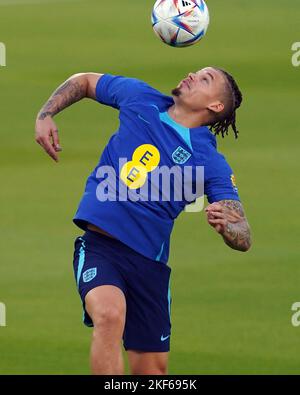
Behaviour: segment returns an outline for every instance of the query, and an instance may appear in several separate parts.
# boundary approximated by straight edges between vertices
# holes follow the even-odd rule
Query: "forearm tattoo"
[[[238,201],[228,200],[223,201],[219,202],[222,206],[229,210],[228,213],[230,216],[234,215],[239,219],[233,222],[228,221],[228,223],[222,236],[223,236],[225,243],[232,248],[238,250],[242,251],[246,251],[250,248],[251,244],[251,237],[250,228],[246,217],[244,211],[242,204]]]
[[[38,118],[40,120],[44,120],[48,116],[53,116],[57,114],[64,109],[74,103],[80,100],[86,96],[86,91],[85,87],[80,84],[79,82],[74,79],[71,79],[62,84],[52,95],[43,107],[39,113]]]

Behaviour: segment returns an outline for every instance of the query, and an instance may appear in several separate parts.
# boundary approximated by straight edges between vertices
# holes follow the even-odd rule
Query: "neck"
[[[187,128],[194,128],[206,125],[207,121],[205,116],[202,112],[198,112],[196,113],[192,111],[189,111],[184,108],[183,108],[177,104],[173,104],[168,110],[169,115],[174,121]]]

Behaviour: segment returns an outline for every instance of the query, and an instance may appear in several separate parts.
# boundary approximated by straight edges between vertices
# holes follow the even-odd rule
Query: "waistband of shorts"
[[[120,240],[94,231],[87,229],[83,235],[83,237],[86,241],[94,243],[99,245],[104,243],[113,247],[115,247],[124,251],[130,251],[136,253],[134,254],[138,254],[138,253],[128,246],[122,242]]]
[[[154,263],[156,267],[161,266],[166,268],[171,272],[171,268],[167,264],[153,260],[141,254],[130,247],[118,239],[87,229],[81,237],[88,243],[90,243],[98,248],[105,247],[110,247],[112,252],[116,254],[126,255],[131,256],[135,255],[135,258],[139,257],[141,262],[149,263]]]

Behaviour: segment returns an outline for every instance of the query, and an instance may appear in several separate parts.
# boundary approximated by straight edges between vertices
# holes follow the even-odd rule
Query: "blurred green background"
[[[0,327],[0,374],[89,374],[89,347],[91,331],[81,324],[81,304],[76,289],[72,268],[73,240],[80,232],[71,222],[82,194],[86,178],[94,166],[109,137],[118,125],[117,112],[90,101],[81,102],[57,117],[63,151],[59,165],[52,162],[34,141],[34,122],[37,111],[55,88],[73,73],[86,71],[107,72],[141,78],[167,94],[187,73],[209,65],[217,65],[229,70],[237,78],[246,100],[238,115],[240,139],[236,142],[232,135],[219,142],[219,147],[235,171],[242,200],[252,228],[254,242],[251,251],[245,254],[230,250],[206,223],[203,213],[184,213],[178,219],[172,239],[170,262],[172,269],[172,316],[173,326],[170,374],[298,374],[300,370],[300,329],[291,325],[291,304],[300,300],[299,201],[299,85],[300,69],[291,65],[291,44],[300,40],[299,29],[300,15],[299,0],[251,2],[243,0],[216,0],[207,2],[210,9],[211,23],[206,37],[196,46],[184,49],[170,48],[160,42],[152,33],[150,15],[154,0],[0,1],[0,40],[7,46],[7,67],[0,67],[0,164],[1,168],[0,215],[0,300],[7,306],[7,327]]]

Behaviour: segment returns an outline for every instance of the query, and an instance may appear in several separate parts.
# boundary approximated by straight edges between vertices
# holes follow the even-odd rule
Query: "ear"
[[[223,111],[224,109],[224,104],[222,102],[218,101],[211,103],[207,108],[211,111],[216,112],[214,113],[219,113]]]

